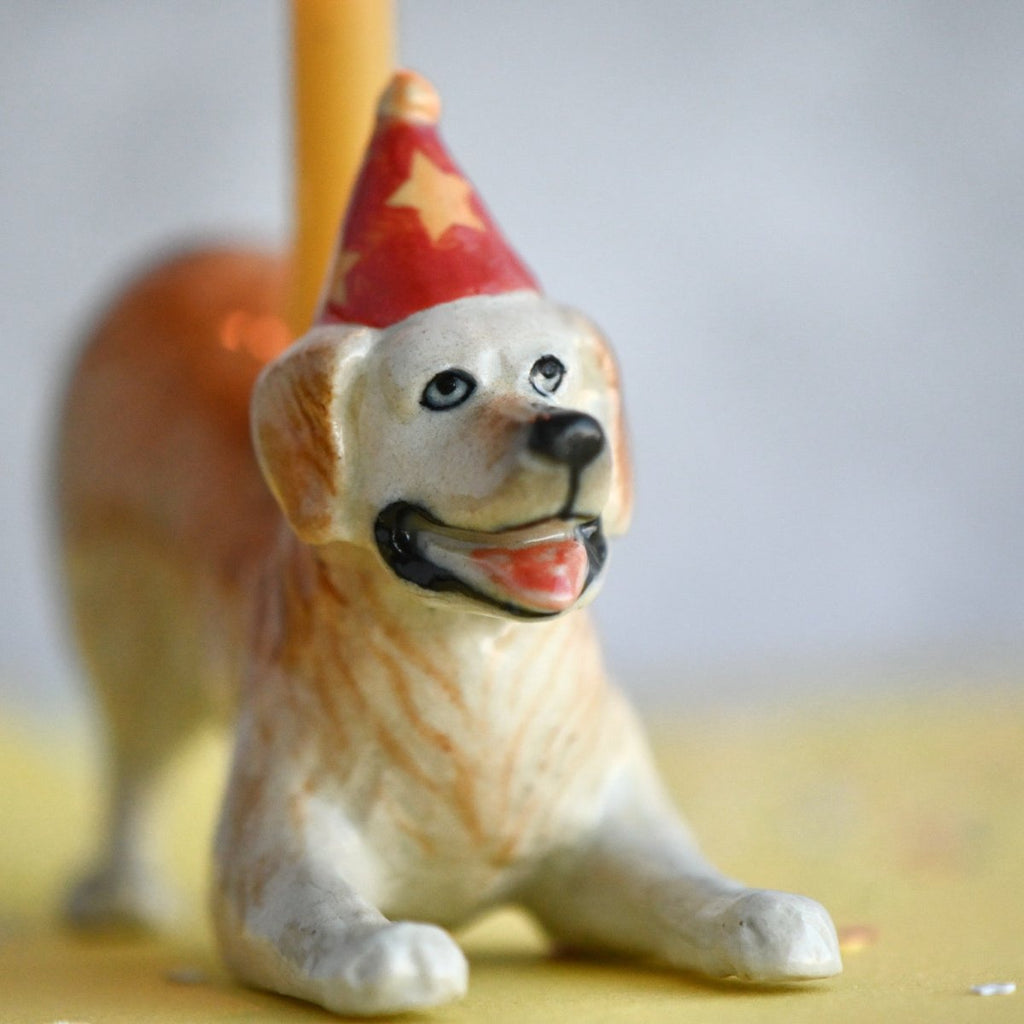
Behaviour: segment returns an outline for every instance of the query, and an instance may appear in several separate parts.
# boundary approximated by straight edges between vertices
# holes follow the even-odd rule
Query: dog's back
[[[211,695],[230,686],[236,667],[230,662],[247,619],[251,578],[281,519],[260,474],[250,444],[248,410],[251,387],[262,366],[288,343],[287,331],[279,318],[286,267],[262,253],[223,249],[191,252],[163,262],[132,284],[103,316],[81,356],[70,381],[58,441],[59,526],[72,617],[79,646],[109,721],[115,763],[143,781],[118,780],[120,789],[142,785],[190,729],[211,710]]]

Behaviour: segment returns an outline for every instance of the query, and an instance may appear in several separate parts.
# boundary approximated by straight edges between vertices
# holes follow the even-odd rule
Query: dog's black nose
[[[605,445],[604,433],[597,420],[586,414],[573,411],[555,411],[542,413],[534,422],[529,437],[529,450],[561,463],[578,472],[599,455]]]

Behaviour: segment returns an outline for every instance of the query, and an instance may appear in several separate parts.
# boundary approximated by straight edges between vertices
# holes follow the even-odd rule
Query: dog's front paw
[[[842,967],[835,928],[826,910],[817,902],[802,896],[768,890],[752,889],[718,898],[706,907],[702,915],[708,928],[705,952],[702,965],[708,974],[720,977],[734,976],[746,981],[761,982],[785,982],[829,977],[840,972]]]
[[[335,950],[321,959],[314,969],[322,1005],[337,1013],[355,1015],[378,1015],[434,1006],[460,998],[465,994],[468,980],[468,966],[464,954],[448,933],[436,926],[409,922],[390,923],[351,937]]]

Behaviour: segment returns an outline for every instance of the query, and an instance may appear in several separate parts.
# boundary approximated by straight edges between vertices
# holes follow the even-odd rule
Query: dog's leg
[[[364,850],[358,834],[335,804],[327,804],[303,785],[289,785],[290,796],[279,793],[280,779],[247,773],[236,765],[218,835],[213,909],[219,942],[226,961],[238,976],[254,986],[310,1001],[343,1015],[389,1014],[446,1003],[465,995],[468,972],[467,960],[451,936],[439,926],[387,919],[367,895],[376,889],[375,861]]]
[[[156,868],[151,853],[152,797],[165,765],[192,735],[208,711],[197,680],[201,658],[193,612],[182,596],[188,593],[179,572],[145,542],[123,534],[106,541],[68,546],[66,554],[71,603],[81,655],[99,695],[107,742],[109,803],[104,841],[97,861],[72,890],[66,909],[71,922],[83,928],[163,926],[174,917],[178,906],[173,893]]]
[[[639,778],[621,786],[610,797],[601,824],[581,848],[559,855],[545,869],[523,899],[555,939],[571,947],[646,956],[675,967],[717,977],[737,977],[746,981],[774,983],[828,977],[842,970],[837,939],[831,919],[822,906],[806,897],[781,892],[748,888],[721,875],[703,859],[684,825],[677,818],[652,777],[644,770]]]
[[[116,754],[104,844],[98,859],[73,887],[66,905],[66,912],[71,924],[84,929],[109,928],[158,929],[175,917],[176,901],[174,894],[151,861],[146,850],[151,794],[158,775],[157,764],[143,766],[135,762],[127,762]]]

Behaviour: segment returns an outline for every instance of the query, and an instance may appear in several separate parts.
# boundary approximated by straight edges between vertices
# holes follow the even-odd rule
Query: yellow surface
[[[707,714],[654,729],[665,774],[711,855],[724,869],[755,883],[804,891],[826,902],[840,927],[866,927],[868,942],[846,954],[846,973],[834,981],[778,990],[709,983],[643,967],[551,959],[527,921],[508,911],[494,916],[462,936],[472,962],[470,994],[463,1003],[420,1016],[434,1022],[700,1022],[1024,1022],[1024,698],[1017,692],[988,690],[979,695],[932,695],[894,700],[875,698],[790,711]],[[82,738],[61,737],[0,721],[0,1021],[4,1024],[190,1022],[247,1024],[331,1019],[319,1009],[236,987],[218,965],[203,921],[200,877],[224,751],[209,741],[185,759],[167,786],[168,812],[162,835],[186,896],[184,922],[174,937],[161,941],[86,941],[70,937],[52,922],[58,893],[94,842],[97,792],[95,759]],[[972,984],[1015,980],[1023,991],[1011,996],[980,997],[969,993]]]
[[[377,99],[387,83],[394,64],[394,17],[392,0],[292,0],[292,28],[294,137],[295,269],[288,314],[289,325],[296,335],[307,332],[328,267],[344,207],[371,132]]]

